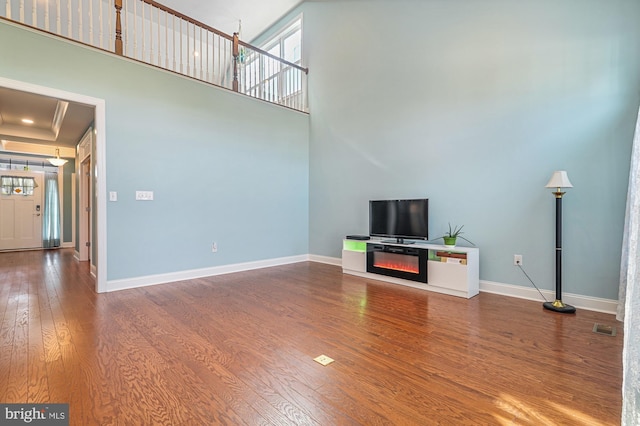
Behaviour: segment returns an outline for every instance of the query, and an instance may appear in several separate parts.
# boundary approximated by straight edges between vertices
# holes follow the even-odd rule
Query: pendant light
[[[68,160],[60,158],[59,149],[60,148],[56,148],[55,153],[55,158],[48,158],[48,160],[52,165],[57,166],[62,166],[68,162]]]

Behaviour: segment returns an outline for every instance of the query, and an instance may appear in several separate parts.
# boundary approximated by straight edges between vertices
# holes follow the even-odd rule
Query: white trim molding
[[[109,292],[200,278],[271,267],[309,261],[341,267],[342,262],[340,258],[309,254],[301,255],[219,266],[154,275],[108,281],[106,291]],[[529,300],[543,302],[542,298],[538,292],[532,288],[483,280],[480,280],[480,292],[489,293]],[[610,314],[615,314],[618,302],[615,300],[565,293],[563,297],[563,301],[576,307],[582,309]],[[540,290],[547,300],[553,300],[556,292],[549,290]]]
[[[337,266],[342,266],[342,260],[339,258],[324,256],[317,255],[313,255],[309,254],[309,260],[314,262],[327,264]]]
[[[480,282],[480,291],[490,293],[535,301],[544,302],[539,292],[533,288],[482,280]],[[568,293],[563,293],[562,298],[563,302],[582,309],[606,313],[615,315],[617,307],[618,301],[614,300],[574,294]],[[555,298],[555,291],[542,289],[541,292],[548,301],[553,301]]]
[[[480,292],[490,293],[528,300],[543,302],[541,295],[533,288],[484,280],[480,280]],[[577,308],[610,314],[616,314],[618,301],[614,300],[574,294],[568,293],[563,293],[563,301]],[[338,266],[342,266],[342,260],[338,258],[315,255],[309,255],[309,260],[311,261]],[[549,290],[540,290],[547,300],[553,301],[555,297],[555,291]]]
[[[301,255],[263,260],[204,268],[174,272],[170,273],[107,281],[106,291],[109,292],[148,286],[193,279],[246,271],[301,262],[309,261],[309,255]]]

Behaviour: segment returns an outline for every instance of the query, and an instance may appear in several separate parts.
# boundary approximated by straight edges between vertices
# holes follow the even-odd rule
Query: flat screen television
[[[374,237],[384,237],[395,238],[397,242],[402,243],[405,239],[412,240],[428,240],[428,199],[407,199],[403,200],[371,200],[369,203],[369,215],[370,235]]]

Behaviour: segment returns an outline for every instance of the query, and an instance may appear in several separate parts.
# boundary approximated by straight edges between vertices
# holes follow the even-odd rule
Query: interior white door
[[[36,185],[31,195],[13,194],[5,194],[0,190],[0,250],[12,250],[36,248],[42,248],[43,198],[43,178],[42,174],[13,171],[0,171],[0,175],[5,176],[31,177],[35,179]]]

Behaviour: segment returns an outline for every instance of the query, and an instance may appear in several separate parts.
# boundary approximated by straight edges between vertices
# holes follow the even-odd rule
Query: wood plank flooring
[[[620,424],[623,326],[610,315],[580,310],[573,316],[544,311],[540,303],[483,293],[468,300],[342,274],[339,267],[309,262],[105,294],[95,294],[87,263],[76,262],[70,250],[0,253],[0,403],[34,402],[69,403],[71,425],[550,425],[613,425]],[[617,326],[616,337],[592,333],[594,322]],[[336,361],[325,367],[312,360],[323,353]]]

